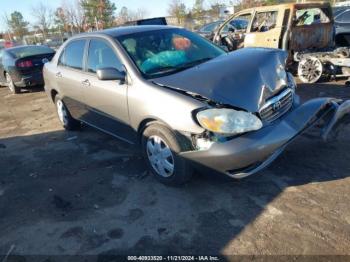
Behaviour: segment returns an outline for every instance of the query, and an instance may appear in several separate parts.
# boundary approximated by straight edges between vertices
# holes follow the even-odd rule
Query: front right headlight
[[[259,130],[263,125],[260,119],[253,114],[247,112],[230,109],[223,108],[221,109],[209,109],[198,112],[196,116],[198,121],[202,127],[209,131],[220,134],[227,135],[234,135],[251,131]]]

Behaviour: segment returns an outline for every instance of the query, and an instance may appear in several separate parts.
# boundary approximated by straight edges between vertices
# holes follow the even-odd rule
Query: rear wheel
[[[21,88],[17,87],[14,83],[12,79],[12,78],[9,73],[6,73],[6,77],[7,85],[12,93],[17,94],[21,92]]]
[[[192,170],[187,161],[178,155],[181,152],[189,148],[184,141],[178,137],[175,133],[165,126],[158,124],[153,124],[145,129],[142,139],[143,154],[152,173],[161,183],[172,186],[176,186],[181,185],[189,181],[192,176]]]
[[[304,83],[315,83],[321,79],[323,72],[323,66],[320,60],[315,57],[308,57],[306,58],[302,58],[298,66],[298,76],[300,80]]]
[[[55,99],[55,104],[58,117],[61,123],[66,130],[75,130],[79,128],[80,126],[80,122],[74,119],[73,119],[71,115],[60,96],[56,94]]]

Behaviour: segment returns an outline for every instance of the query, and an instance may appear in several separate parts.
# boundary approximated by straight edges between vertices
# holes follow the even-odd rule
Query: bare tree
[[[147,10],[143,8],[138,8],[138,9],[134,11],[130,11],[129,15],[131,20],[138,20],[146,18],[149,14],[148,10]]]
[[[118,24],[123,24],[127,22],[132,21],[143,19],[145,19],[149,14],[148,10],[144,8],[139,8],[136,10],[129,10],[126,6],[122,7],[117,17],[116,22]]]
[[[32,16],[36,19],[35,26],[37,28],[42,32],[44,40],[45,38],[46,40],[48,33],[49,29],[52,23],[53,17],[53,12],[51,8],[47,5],[46,5],[42,2],[41,2],[37,4],[38,5],[32,7]]]
[[[208,11],[211,17],[213,17],[215,19],[219,19],[220,17],[220,9],[227,6],[228,5],[234,5],[232,4],[227,4],[226,1],[220,0],[212,0],[210,3],[209,9]]]
[[[10,33],[10,19],[7,13],[4,13],[2,17],[3,22],[6,26],[6,32],[8,40],[12,41],[12,37]]]
[[[266,1],[262,1],[248,0],[239,0],[238,2],[237,0],[237,5],[240,10],[253,7],[259,6],[263,5]]]
[[[181,0],[172,0],[169,5],[168,12],[171,16],[173,16],[177,18],[178,24],[181,24],[183,21],[187,13],[186,6]]]
[[[124,6],[120,9],[120,10],[117,16],[116,20],[116,24],[119,25],[123,24],[129,21],[130,21],[129,12],[128,8]]]
[[[68,19],[68,23],[70,24],[72,33],[74,33],[75,30],[79,33],[84,30],[85,19],[84,12],[79,0],[68,1],[64,0],[63,0],[62,5],[63,6],[66,13],[66,15]]]

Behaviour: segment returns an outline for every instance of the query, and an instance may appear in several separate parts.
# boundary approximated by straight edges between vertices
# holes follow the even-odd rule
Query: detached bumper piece
[[[24,88],[28,87],[32,87],[45,84],[44,83],[43,76],[41,72],[36,72],[29,75],[24,75],[19,77],[21,77],[19,81],[14,83],[17,85],[16,86],[22,87]]]
[[[346,125],[350,123],[350,100],[348,100],[340,104],[333,102],[333,105],[335,109],[335,112],[333,116],[329,122],[327,126],[325,126],[323,131],[322,133],[322,137],[325,142],[332,139],[336,139],[338,135],[340,130]]]
[[[317,123],[322,125],[321,134],[322,138],[326,141],[334,139],[343,126],[350,122],[350,100],[344,102],[340,100],[332,98],[317,98],[309,101],[293,109],[281,118],[266,126],[260,130],[242,135],[229,141],[221,143],[213,143],[209,150],[184,152],[180,155],[185,158],[197,166],[208,168],[213,171],[223,173],[235,179],[240,179],[256,173],[269,165],[283,152],[287,145]]]

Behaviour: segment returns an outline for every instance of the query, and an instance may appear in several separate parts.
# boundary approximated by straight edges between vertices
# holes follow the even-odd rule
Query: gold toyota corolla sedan
[[[59,119],[67,130],[78,128],[82,122],[132,144],[140,145],[150,169],[157,179],[168,185],[180,185],[192,178],[192,168],[201,168],[212,173],[223,173],[233,178],[240,179],[258,172],[275,160],[285,147],[309,128],[317,123],[323,122],[322,136],[327,139],[349,118],[350,102],[331,98],[317,98],[301,104],[296,93],[296,86],[291,74],[285,71],[286,53],[282,50],[262,48],[248,48],[229,53],[198,35],[183,29],[166,26],[134,26],[107,30],[99,32],[79,35],[70,39],[60,48],[51,62],[45,64],[44,71],[45,88],[51,100],[55,103]]]

